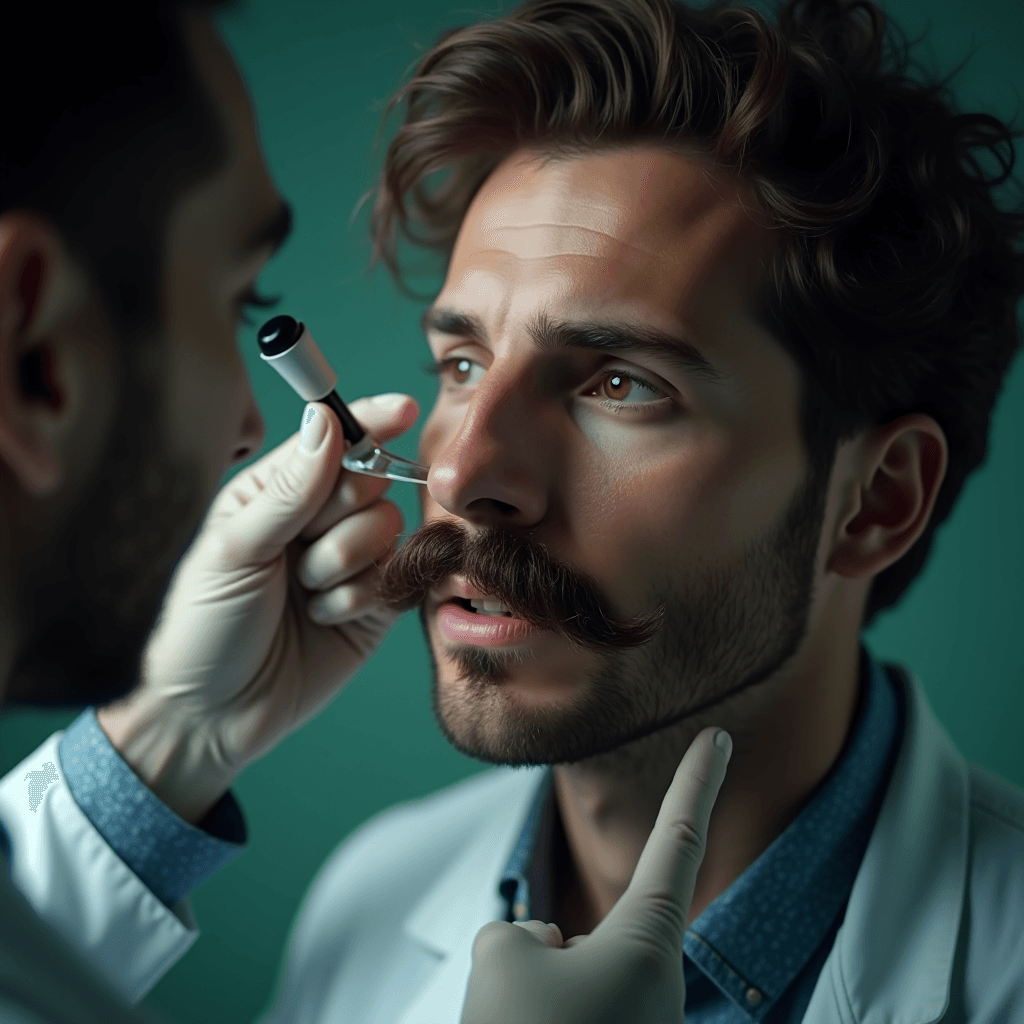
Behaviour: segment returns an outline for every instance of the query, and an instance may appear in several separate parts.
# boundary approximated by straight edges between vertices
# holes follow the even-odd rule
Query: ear
[[[70,259],[56,230],[44,219],[28,211],[13,211],[0,216],[0,460],[29,495],[48,496],[60,487],[62,476],[59,441],[68,427],[68,368],[58,339],[87,296],[88,286]]]
[[[922,414],[910,414],[866,434],[854,448],[852,477],[844,488],[851,496],[850,505],[839,521],[832,551],[826,563],[826,569],[848,579],[865,579],[875,576],[904,555],[926,528],[947,467],[948,447],[943,430],[932,417]]]

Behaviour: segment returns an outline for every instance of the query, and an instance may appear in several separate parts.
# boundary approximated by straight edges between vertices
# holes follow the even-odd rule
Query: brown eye
[[[602,385],[602,390],[606,397],[617,400],[624,400],[629,394],[633,385],[633,381],[629,378],[621,374],[614,373],[606,377]]]
[[[605,397],[611,399],[610,406],[622,406],[626,408],[648,404],[660,397],[665,397],[665,392],[648,383],[640,377],[636,377],[621,370],[606,370],[595,390]]]
[[[467,357],[455,356],[427,364],[423,367],[424,371],[439,378],[442,388],[462,388],[468,386],[473,388],[478,382],[485,369],[478,363]]]
[[[464,384],[468,381],[473,362],[465,358],[461,359],[451,360],[450,369],[451,379],[458,384]]]

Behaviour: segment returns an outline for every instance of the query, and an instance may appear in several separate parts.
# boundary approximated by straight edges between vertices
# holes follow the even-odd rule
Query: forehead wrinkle
[[[546,227],[562,228],[572,231],[579,231],[600,236],[608,239],[620,246],[627,246],[649,254],[654,253],[653,249],[627,240],[608,232],[574,223],[566,223],[546,221],[514,224],[490,225],[491,229],[496,233],[504,231],[515,231]]]
[[[467,239],[460,263],[491,253],[500,259],[523,264],[529,264],[566,257],[586,259],[612,265],[618,262],[630,266],[642,266],[654,259],[661,263],[678,264],[678,259],[672,254],[659,249],[650,249],[599,231],[579,228],[575,238],[566,231],[540,239],[522,233],[511,235],[512,227],[489,233],[490,237],[475,244],[473,239]],[[524,226],[523,231],[543,232],[545,227]],[[511,233],[502,239],[501,233],[506,230]]]

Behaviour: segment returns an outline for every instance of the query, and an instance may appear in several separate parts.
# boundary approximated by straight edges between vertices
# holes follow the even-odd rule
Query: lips
[[[546,631],[509,613],[495,614],[474,610],[471,603],[503,605],[499,599],[480,590],[459,577],[452,577],[437,589],[434,607],[440,632],[449,642],[492,647],[514,646]]]
[[[505,615],[487,615],[468,610],[453,600],[440,605],[437,611],[437,621],[441,634],[451,643],[490,647],[500,647],[513,646],[528,640],[546,631],[524,620]]]

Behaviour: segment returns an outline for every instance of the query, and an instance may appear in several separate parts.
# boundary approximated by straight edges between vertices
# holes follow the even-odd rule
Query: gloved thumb
[[[535,936],[539,941],[552,948],[561,948],[563,944],[561,932],[557,924],[544,922],[537,920],[515,921],[513,924]]]
[[[267,564],[276,559],[290,542],[294,540],[325,504],[337,483],[347,443],[336,415],[324,403],[309,403],[303,411],[300,433],[282,453],[282,457],[271,464],[262,487],[245,505],[220,525],[219,533],[228,542],[231,565],[238,568]]]

